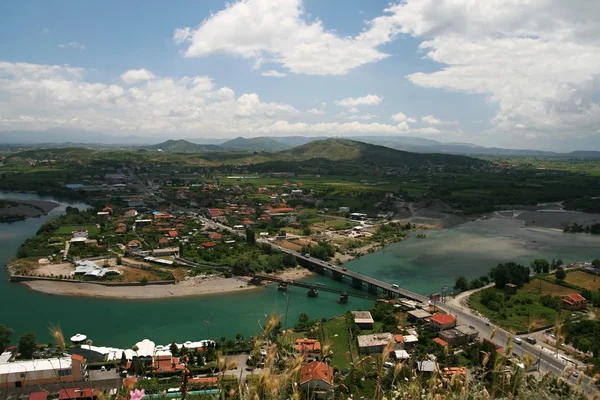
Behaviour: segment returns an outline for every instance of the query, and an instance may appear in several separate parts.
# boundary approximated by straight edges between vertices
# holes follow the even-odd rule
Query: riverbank
[[[21,199],[17,198],[4,198],[0,200],[0,219],[3,222],[12,222],[29,218],[39,217],[47,214],[51,211],[59,206],[59,203],[54,201]]]
[[[91,283],[68,282],[41,280],[21,282],[33,290],[53,295],[89,297],[100,298],[149,300],[154,299],[185,297],[219,294],[224,294],[242,291],[256,290],[261,287],[248,284],[248,279],[241,277],[224,278],[217,276],[210,277],[191,277],[176,284],[168,285],[122,286],[107,286]],[[312,271],[299,267],[273,275],[283,279],[292,280],[302,279],[311,276]]]

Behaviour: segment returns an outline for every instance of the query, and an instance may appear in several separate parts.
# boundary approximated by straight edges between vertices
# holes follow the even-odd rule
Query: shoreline
[[[80,283],[45,280],[37,280],[20,282],[32,290],[51,295],[85,297],[111,299],[144,300],[190,297],[219,294],[225,294],[259,289],[264,286],[250,285],[244,277],[223,278],[217,276],[205,279],[191,278],[174,284],[168,285],[122,286],[107,286],[91,283]],[[313,275],[313,272],[302,267],[297,267],[273,275],[285,279],[302,279]]]
[[[36,218],[47,215],[56,208],[60,206],[60,202],[45,200],[34,200],[14,198],[0,198],[0,203],[4,203],[4,207],[0,208],[0,216],[7,217],[13,216],[22,218],[21,220],[32,218]]]

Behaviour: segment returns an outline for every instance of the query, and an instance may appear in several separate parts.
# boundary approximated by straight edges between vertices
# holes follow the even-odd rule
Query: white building
[[[70,274],[73,276],[85,276],[92,277],[101,278],[107,275],[116,274],[121,274],[120,270],[100,267],[91,261],[85,260],[83,261],[76,261],[76,270]]]

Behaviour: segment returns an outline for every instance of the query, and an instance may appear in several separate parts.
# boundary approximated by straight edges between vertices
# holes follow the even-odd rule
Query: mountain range
[[[124,136],[116,136],[83,130],[63,129],[56,128],[43,131],[0,131],[0,144],[36,147],[60,147],[67,145],[83,145],[91,147],[124,147],[189,153],[211,151],[231,151],[272,152],[286,150],[318,140],[323,140],[329,137],[315,137],[293,136],[245,138],[240,136],[234,139],[197,138],[161,141],[158,137]],[[354,136],[349,139],[405,151],[421,153],[437,153],[471,155],[539,156],[562,156],[584,158],[600,158],[600,151],[591,151],[587,150],[567,152],[557,152],[537,150],[523,150],[481,146],[469,143],[445,143],[430,139],[405,136]],[[578,142],[581,149],[600,148],[600,134],[582,139],[564,140],[564,148],[576,148]]]

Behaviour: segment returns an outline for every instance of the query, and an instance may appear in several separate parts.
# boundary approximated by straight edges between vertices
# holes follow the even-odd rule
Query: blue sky
[[[516,148],[525,147],[549,148],[568,141],[581,142],[600,133],[600,108],[598,101],[600,49],[597,7],[584,0],[557,5],[551,0],[540,0],[534,4],[514,0],[496,8],[473,0],[334,1],[300,0],[262,0],[210,1],[91,2],[39,0],[0,3],[0,33],[4,39],[0,45],[0,130],[40,130],[59,127],[78,128],[115,134],[179,137],[215,137],[300,135],[400,135],[424,137],[447,142],[457,141]]]

